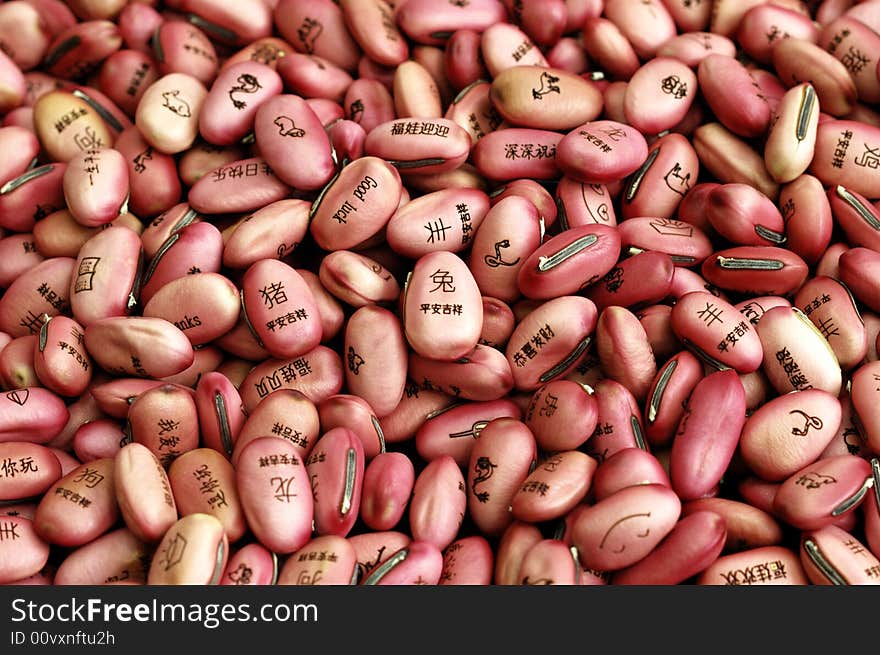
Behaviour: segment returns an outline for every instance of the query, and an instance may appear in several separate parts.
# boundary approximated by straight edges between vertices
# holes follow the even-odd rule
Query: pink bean
[[[170,234],[160,246],[146,267],[141,281],[140,302],[146,304],[167,283],[190,274],[201,273],[219,273],[221,267],[223,243],[221,234],[214,224],[203,221],[196,221],[184,225]]]
[[[689,500],[714,493],[734,454],[745,420],[745,393],[736,373],[730,369],[711,373],[696,384],[687,401],[687,406],[680,422],[678,431],[673,439],[670,466],[670,477],[673,488],[681,499]]]
[[[198,116],[199,133],[207,142],[218,145],[229,145],[238,141],[253,129],[255,118],[260,106],[273,97],[282,93],[282,78],[271,67],[255,62],[241,62],[224,69],[213,81]]]
[[[696,152],[685,137],[675,132],[658,138],[650,147],[647,158],[635,173],[628,179],[623,197],[622,212],[624,217],[651,216],[673,218],[684,198],[688,196],[692,186],[692,180],[696,180],[699,174],[699,161]],[[679,220],[686,220],[679,215]]]
[[[50,43],[52,33],[44,22],[37,8],[25,2],[18,2],[7,6],[5,3],[0,13],[0,33],[7,46],[8,55],[19,68],[23,71],[35,68],[42,61]]]
[[[843,515],[854,511],[867,496],[868,482],[872,481],[870,464],[862,458],[852,455],[843,455],[819,460],[805,466],[789,476],[781,485],[773,500],[773,512],[782,520],[800,530],[815,530],[835,523]]]
[[[108,20],[99,19],[80,21],[57,34],[50,45],[43,61],[43,67],[49,74],[68,79],[75,79],[94,71],[103,60],[121,47],[122,39],[116,24]]]
[[[452,457],[444,455],[429,462],[416,478],[408,513],[411,534],[415,542],[429,543],[441,551],[453,542],[462,524],[467,503],[464,478],[458,465]]]
[[[0,239],[0,286],[9,287],[20,274],[45,260],[44,256],[38,251],[33,233],[19,233]]]
[[[790,182],[806,171],[813,159],[819,115],[818,97],[814,88],[810,83],[804,83],[788,89],[782,98],[776,113],[776,119],[769,129],[764,151],[764,156],[767,169],[776,181],[780,183]]]
[[[443,570],[438,585],[487,585],[491,584],[494,560],[493,552],[489,543],[484,537],[475,535],[458,539],[443,550]]]
[[[561,517],[571,510],[582,501],[589,489],[597,464],[594,458],[580,451],[562,451],[551,455],[538,465],[536,469],[527,476],[511,500],[511,512],[514,519],[532,522],[539,522]]]
[[[484,192],[474,189],[449,189],[426,194],[404,204],[389,218],[386,227],[386,238],[390,247],[403,256],[415,259],[429,252],[441,249],[456,252],[464,250],[473,238],[471,232],[478,230],[489,209],[489,198]],[[427,226],[423,223],[429,215],[430,219]],[[427,228],[428,237],[424,232]]]
[[[598,118],[602,110],[602,95],[598,88],[580,76],[563,70],[550,68],[545,65],[526,65],[520,64],[496,73],[491,85],[490,100],[500,115],[509,122],[525,128],[561,131],[568,131]]]
[[[206,86],[210,85],[216,77],[219,65],[215,45],[206,32],[199,27],[180,20],[165,20],[156,27],[151,39],[152,50],[162,75],[173,73],[185,73],[193,76]]]
[[[51,544],[67,547],[78,546],[88,543],[108,530],[117,521],[119,510],[114,492],[113,469],[113,459],[106,458],[81,465],[54,483],[39,502],[34,517],[34,531]]]
[[[352,83],[352,78],[347,71],[328,60],[316,55],[306,55],[293,52],[284,57],[278,62],[276,69],[286,89],[304,98],[321,98],[341,103],[348,87]]]
[[[668,445],[672,440],[685,410],[685,404],[693,389],[703,376],[703,368],[701,362],[687,350],[674,354],[657,372],[648,392],[648,401],[645,413],[645,435],[650,445],[658,447]]]
[[[496,553],[493,582],[498,585],[509,585],[520,584],[521,580],[519,573],[524,556],[532,547],[543,539],[540,530],[533,524],[521,521],[513,521],[501,536]]]
[[[598,223],[607,224],[612,226],[617,224],[614,207],[611,201],[611,195],[605,185],[599,184],[585,184],[564,176],[558,182],[556,192],[556,198],[559,205],[559,217],[561,226],[565,229],[581,226],[590,223]]]
[[[681,61],[693,69],[697,69],[701,60],[713,54],[719,54],[734,57],[736,53],[736,44],[732,39],[714,32],[702,31],[705,26],[699,28],[681,29],[681,33],[665,42],[657,51],[657,57],[672,57]],[[684,10],[683,4],[669,3],[670,13]],[[701,11],[702,7],[701,5],[691,5],[690,9],[692,13]]]
[[[394,276],[377,261],[363,254],[346,250],[336,250],[326,255],[319,266],[318,277],[323,288],[336,299],[354,307],[359,307],[373,303],[386,303],[396,300],[400,294],[400,286]]]
[[[278,576],[277,585],[348,585],[355,584],[358,570],[355,549],[346,539],[333,535],[316,536],[301,548],[288,557]]]
[[[519,573],[519,585],[569,585],[580,584],[580,566],[575,555],[565,542],[558,539],[544,539],[534,545],[524,554]]]
[[[676,33],[676,26],[664,2],[653,0],[647,3],[634,0],[606,0],[603,15],[615,24],[630,42],[638,55],[643,58],[648,58],[654,56],[659,47]]]
[[[739,246],[716,251],[702,262],[701,271],[704,277],[711,283],[725,290],[751,293],[757,295],[784,295],[795,292],[804,284],[808,273],[808,266],[798,255],[784,248],[773,246]]]
[[[836,526],[831,525],[818,529],[811,530],[802,534],[799,553],[801,562],[808,578],[815,585],[867,585],[876,584],[870,572],[875,567],[880,565],[880,560],[873,554],[864,548],[861,542],[848,532]]]
[[[818,36],[817,43],[845,65],[855,56],[865,56],[861,53],[876,53],[880,47],[880,35],[858,19],[851,16],[844,15],[823,26]],[[859,99],[864,102],[877,102],[880,98],[880,83],[873,68],[867,65],[853,65],[851,62],[847,68],[856,86]]]
[[[741,501],[720,497],[712,497],[693,500],[684,503],[681,516],[688,516],[697,512],[711,511],[723,517],[727,532],[724,551],[729,553],[753,548],[783,544],[784,528],[773,515],[764,510]]]
[[[309,212],[312,206],[308,201],[297,199],[285,199],[263,206],[233,225],[224,234],[223,265],[235,269],[245,269],[262,259],[275,258],[281,259],[291,253],[304,239],[308,228]]]
[[[192,390],[186,387],[165,383],[140,393],[128,403],[126,432],[128,437],[127,441],[132,441],[146,446],[160,461],[167,469],[175,459],[185,453],[198,448],[199,444],[198,414]]]
[[[544,303],[519,323],[511,336],[505,353],[513,371],[515,388],[524,391],[533,391],[543,384],[557,378],[564,377],[576,364],[591,342],[598,315],[595,305],[588,299],[576,296],[561,296]]]
[[[114,143],[114,149],[121,153],[126,160],[128,171],[128,208],[136,215],[143,218],[152,217],[175,208],[181,196],[181,184],[174,157],[158,151],[145,140],[137,127],[133,126],[122,131]]]
[[[596,327],[596,348],[602,367],[608,378],[619,382],[629,390],[639,403],[643,402],[656,372],[656,362],[644,329],[636,316],[624,307],[611,306],[601,310]]]
[[[381,158],[397,168],[408,173],[436,173],[454,170],[466,160],[470,149],[470,137],[465,130],[452,121],[442,118],[419,120],[404,118],[383,123],[370,130],[363,146],[367,155]]]
[[[493,205],[485,215],[473,241],[469,266],[481,291],[499,299],[509,302],[518,298],[520,294],[517,278],[520,269],[528,258],[539,246],[541,239],[541,227],[540,216],[534,204],[522,197],[508,197]]]
[[[815,176],[803,174],[781,188],[778,204],[783,216],[787,238],[786,247],[796,253],[810,265],[816,264],[826,251],[831,241],[833,225],[833,218],[828,197],[822,184]]]
[[[198,134],[198,125],[199,115],[208,92],[203,83],[195,77],[186,73],[175,72],[164,75],[151,85],[144,93],[138,105],[135,117],[135,123],[147,142],[159,151],[168,154],[177,154],[189,148],[194,142]]]
[[[128,436],[124,431],[124,427],[120,421],[112,418],[99,417],[81,424],[76,430],[71,441],[66,439],[65,443],[69,443],[76,458],[83,463],[107,457],[115,457],[121,448],[128,440]]]
[[[536,450],[535,441],[529,429],[515,418],[497,418],[488,423],[471,451],[467,469],[468,496],[467,503],[470,514],[483,533],[492,536],[501,535],[514,519],[509,510],[513,497],[524,481],[536,460]]]
[[[0,165],[0,184],[3,184],[25,173],[39,153],[40,149],[40,144],[35,134],[26,128],[16,126],[0,127],[0,143],[8,155]]]
[[[498,22],[488,27],[480,33],[470,30],[457,30],[447,43],[447,48],[455,47],[458,40],[465,41],[461,34],[470,35],[477,34],[482,63],[468,59],[461,63],[485,67],[482,71],[478,69],[473,72],[479,74],[468,83],[481,78],[486,79],[495,78],[501,71],[517,66],[549,66],[545,56],[528,35],[515,25],[503,22]],[[455,56],[449,53],[448,57]]]
[[[478,287],[467,266],[454,254],[444,251],[438,251],[421,256],[416,263],[409,280],[404,299],[404,329],[408,342],[416,352],[440,360],[453,360],[466,354],[477,344],[482,324],[482,304]],[[438,307],[439,319],[435,319],[431,306],[439,300],[445,301]],[[439,291],[440,295],[432,295]]]
[[[139,235],[133,231],[120,226],[111,226],[94,235],[80,248],[72,277],[68,285],[72,313],[77,322],[86,327],[101,319],[128,315],[135,304],[139,289],[142,250]]]
[[[673,258],[662,252],[646,251],[625,259],[607,273],[597,282],[586,289],[585,295],[594,302],[601,311],[611,306],[629,307],[640,306],[661,301],[668,296],[671,289],[675,266]]]
[[[864,195],[838,185],[828,191],[829,203],[833,217],[843,230],[848,242],[855,246],[863,246],[876,250],[880,245],[880,209],[876,208]]]
[[[130,403],[143,392],[164,385],[158,380],[130,377],[112,378],[102,383],[93,384],[90,389],[90,394],[94,399],[98,410],[116,418],[126,418]],[[88,413],[87,408],[80,406],[79,411]]]
[[[149,568],[149,560],[153,547],[139,539],[127,528],[122,527],[108,532],[93,541],[78,547],[67,555],[57,568],[54,579],[54,585],[104,585],[114,583],[145,584]]]
[[[681,584],[706,569],[718,558],[724,546],[726,534],[726,528],[724,518],[709,510],[682,517],[662,542],[660,542],[650,554],[635,564],[615,572],[612,577],[614,585],[660,585]]]
[[[131,49],[123,49],[117,51],[105,59],[101,66],[98,79],[99,89],[124,111],[130,116],[134,116],[137,105],[145,90],[160,77],[157,63],[150,55],[142,51]]]
[[[247,418],[241,405],[241,399],[236,388],[226,376],[216,371],[211,371],[199,377],[196,389],[195,400],[199,416],[202,443],[230,457],[234,450],[238,436]]]
[[[867,353],[868,345],[868,335],[856,304],[848,288],[841,281],[825,276],[815,276],[804,284],[794,298],[794,302],[824,335],[843,369],[852,369],[862,362]]]
[[[720,123],[709,123],[699,126],[693,133],[693,144],[702,165],[723,183],[741,182],[751,184],[773,200],[778,194],[778,185],[767,172],[762,157],[745,142]]]
[[[877,391],[873,383],[873,376],[880,368],[880,363],[873,361],[864,364],[857,368],[852,375],[850,393],[854,417],[859,427],[858,431],[865,440],[865,444],[870,451],[875,452],[880,441],[880,424],[878,420],[875,398]]]
[[[192,207],[202,213],[246,212],[255,210],[268,204],[286,198],[290,192],[290,187],[277,177],[265,160],[260,157],[249,157],[217,168],[197,181],[190,189],[187,200]]]
[[[827,186],[839,185],[872,199],[880,197],[880,167],[873,169],[872,164],[875,159],[873,152],[880,141],[880,128],[869,124],[846,120],[830,120],[821,123],[817,129],[815,152],[809,171]]]
[[[822,334],[798,308],[775,307],[766,312],[756,328],[764,353],[762,368],[774,389],[781,394],[794,390],[802,390],[810,388],[823,389],[836,396],[841,389],[842,375],[839,363],[834,352]]]
[[[558,145],[563,137],[557,132],[527,128],[508,127],[492,131],[480,139],[475,146],[472,159],[479,173],[490,179],[503,181],[526,177],[540,180],[558,177],[560,170],[556,157]]]
[[[146,542],[157,542],[178,519],[178,510],[167,474],[158,459],[147,447],[137,443],[127,443],[114,458],[113,481],[121,516],[126,525],[136,539]]]
[[[236,466],[243,449],[248,443],[258,438],[271,435],[288,441],[294,446],[301,459],[305,459],[319,436],[320,426],[319,416],[315,404],[298,391],[291,389],[280,389],[265,398],[254,408],[249,411],[236,440],[230,461]]]
[[[771,199],[749,185],[737,183],[719,185],[708,193],[705,206],[706,216],[715,231],[729,241],[742,246],[770,246],[783,244],[785,240],[783,217]]]
[[[429,542],[414,540],[403,548],[392,553],[381,563],[376,565],[367,576],[362,578],[360,584],[367,585],[402,585],[425,584],[434,585],[438,583],[443,571],[443,556],[441,550]]]
[[[582,565],[602,571],[612,571],[625,568],[640,560],[651,552],[663,538],[673,530],[680,516],[681,504],[675,493],[667,487],[655,483],[624,488],[581,512],[572,527],[572,544],[577,547],[580,561]]]
[[[194,355],[192,345],[184,333],[170,322],[158,318],[117,316],[96,320],[85,327],[85,346],[98,365],[105,369],[128,375],[139,375],[145,377],[164,377],[181,372],[193,362]]]
[[[339,392],[343,383],[343,374],[341,358],[336,352],[325,346],[320,345],[304,355],[290,359],[268,359],[258,364],[250,371],[240,387],[240,391],[246,412],[250,413],[266,396],[280,389],[292,389],[302,392],[313,404]]]
[[[655,456],[640,448],[624,448],[606,459],[599,465],[593,478],[590,491],[596,503],[627,487],[648,484],[660,484],[671,488],[669,477],[659,460]]]
[[[723,555],[698,575],[696,583],[700,585],[723,585],[728,586],[751,585],[808,585],[808,579],[796,553],[782,546],[775,545],[749,549],[738,553]]]
[[[415,477],[412,461],[404,453],[390,451],[377,454],[366,466],[364,473],[361,500],[360,517],[371,530],[377,531],[390,530],[402,519],[412,493]]]
[[[565,175],[580,181],[590,183],[607,183],[622,179],[637,170],[647,158],[648,148],[644,137],[637,131],[622,123],[611,120],[596,120],[574,128],[559,143],[557,151],[557,162]]]
[[[675,59],[664,57],[656,57],[640,68],[630,79],[624,97],[624,110],[628,123],[644,134],[657,134],[673,127],[683,119],[696,95],[697,89],[697,76],[686,64]],[[650,106],[650,111],[645,110]]]
[[[296,270],[283,262],[272,259],[263,259],[251,265],[245,273],[242,282],[242,302],[246,320],[257,338],[272,356],[278,358],[293,358],[314,349],[321,341],[322,329],[315,301],[310,289]]]
[[[469,354],[452,362],[440,362],[414,353],[410,354],[407,373],[411,378],[423,380],[423,384],[442,391],[450,395],[467,400],[484,401],[499,399],[508,393],[514,386],[513,375],[505,355],[498,349],[478,343]]]
[[[18,538],[8,540],[0,546],[0,583],[8,584],[35,574],[48,562],[50,551],[50,545],[36,531],[34,522],[24,516],[3,516],[2,526],[11,534],[15,534]]]
[[[224,585],[272,585],[278,583],[279,577],[279,565],[277,555],[256,542],[252,542],[236,550],[230,555],[224,572],[219,584]]]
[[[235,472],[236,482],[247,524],[264,546],[278,553],[287,554],[300,549],[309,541],[314,510],[314,504],[306,467],[291,444],[271,437],[255,439],[242,450]]]
[[[312,206],[311,213],[310,233],[319,246],[327,250],[340,250],[351,249],[377,234],[390,220],[400,203],[402,188],[399,173],[393,166],[377,157],[367,156],[359,159],[344,168],[330,183]]]
[[[0,500],[5,501],[26,499],[43,493],[62,476],[61,466],[59,461],[48,447],[26,441],[5,441],[0,444],[0,460],[10,463],[6,466],[13,475],[5,475],[0,485]]]
[[[327,0],[279,0],[274,9],[274,23],[281,35],[299,52],[324,57],[350,72],[355,71],[362,51],[347,27],[343,11],[336,4]]]
[[[343,105],[346,109],[346,118],[359,124],[367,134],[375,127],[396,117],[393,100],[389,91],[379,81],[362,78],[358,78],[353,81],[346,91]]]
[[[614,78],[627,79],[632,76],[640,66],[639,56],[636,52],[632,44],[617,24],[603,16],[589,16],[582,26],[581,34],[584,47],[592,61],[596,61],[601,68]]]
[[[686,346],[707,363],[717,362],[722,365],[717,367],[730,366],[743,373],[747,373],[756,370],[761,364],[763,357],[760,338],[747,321],[737,321],[738,314],[733,306],[707,292],[697,291],[683,295],[672,309],[672,325],[673,329]],[[734,336],[731,342],[726,336],[732,332]]]
[[[422,459],[429,462],[442,457],[451,457],[459,466],[464,467],[468,462],[470,454],[482,431],[492,421],[499,418],[507,417],[519,420],[522,416],[519,407],[508,398],[479,402],[465,402],[434,412],[426,418],[415,434],[416,448]]]
[[[209,515],[197,513],[182,517],[166,532],[156,551],[163,555],[151,561],[146,581],[148,585],[185,584],[212,585],[219,583],[225,569],[229,551],[228,540],[220,522],[215,518]]]
[[[314,529],[317,535],[331,534],[344,537],[351,531],[358,517],[364,476],[364,448],[360,437],[350,429],[343,427],[332,427],[318,440],[305,463],[314,501]]]
[[[0,187],[0,227],[19,232],[27,232],[34,230],[37,219],[62,208],[64,204],[63,179],[67,166],[63,163],[51,163],[28,170],[21,175],[8,181]]]
[[[239,319],[240,305],[238,290],[228,278],[217,273],[196,273],[169,282],[160,288],[143,307],[142,316],[163,318],[184,332],[194,346],[205,345],[231,330]]]
[[[274,36],[268,36],[253,41],[234,54],[227,58],[220,67],[221,71],[237,63],[245,61],[250,61],[266,65],[276,71],[279,61],[288,54],[294,52],[294,48],[287,42]]]
[[[83,326],[66,316],[57,316],[43,322],[33,355],[34,370],[43,385],[61,396],[78,396],[84,392],[91,381],[93,372],[91,359],[85,349],[83,339]]]
[[[619,255],[620,247],[620,237],[617,230],[601,224],[589,224],[564,231],[546,241],[530,254],[518,272],[517,279],[520,290],[527,297],[537,299],[550,299],[574,293],[596,281],[611,270]]]
[[[780,481],[818,458],[833,437],[840,423],[841,417],[840,403],[829,393],[816,389],[810,389],[775,398],[764,404],[748,418],[743,428],[739,448],[744,461],[758,476],[770,481]]]
[[[413,383],[408,383],[399,404],[388,414],[382,418],[380,422],[386,443],[398,443],[413,438],[424,421],[426,416],[455,404],[453,398],[441,392],[421,388]]]
[[[538,445],[545,451],[572,450],[581,446],[593,434],[598,417],[598,405],[592,393],[581,385],[573,381],[561,379],[549,382],[534,392],[525,414],[525,424],[531,430]]]

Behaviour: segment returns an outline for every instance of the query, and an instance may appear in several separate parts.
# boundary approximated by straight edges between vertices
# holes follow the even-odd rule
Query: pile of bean
[[[10,584],[878,584],[880,575],[880,0],[719,0],[13,0],[0,4],[0,382],[0,582]]]

